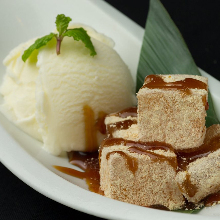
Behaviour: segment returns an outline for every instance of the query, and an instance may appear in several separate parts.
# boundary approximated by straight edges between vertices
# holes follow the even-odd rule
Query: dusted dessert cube
[[[142,206],[150,207],[157,205],[162,205],[172,210],[179,209],[184,206],[184,199],[175,180],[176,174],[177,162],[175,153],[172,151],[172,147],[168,145],[163,145],[157,142],[151,143],[153,144],[147,143],[137,142],[120,138],[106,138],[101,145],[99,153],[100,167],[100,182],[101,190],[103,190],[106,197]]]
[[[131,107],[116,113],[113,113],[106,116],[105,120],[106,130],[109,137],[122,138],[130,140],[138,140],[139,138],[137,124],[137,107]]]
[[[187,75],[150,75],[145,78],[144,86],[139,91],[137,95],[138,99],[138,124],[140,140],[149,142],[156,141],[167,143],[172,145],[174,149],[179,150],[189,149],[199,147],[203,142],[206,133],[205,120],[207,107],[208,87],[208,82],[207,78],[201,76]]]
[[[213,125],[207,129],[205,140],[203,145],[199,147],[196,151],[185,153],[178,153],[178,162],[179,166],[183,171],[178,172],[176,179],[180,188],[182,192],[189,202],[197,203],[205,197],[211,194],[218,192],[220,189],[220,124],[216,125]]]

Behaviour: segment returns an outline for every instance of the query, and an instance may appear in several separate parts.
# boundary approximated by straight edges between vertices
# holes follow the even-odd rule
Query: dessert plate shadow
[[[219,219],[220,215],[220,210],[219,206],[203,209],[199,214],[195,215],[164,211],[141,207],[110,199],[100,195],[88,191],[87,186],[83,181],[59,172],[53,168],[53,165],[72,167],[68,162],[66,154],[56,157],[47,153],[41,149],[42,143],[35,140],[20,130],[0,114],[0,160],[6,167],[24,182],[42,194],[58,202],[75,209],[96,216],[109,219],[136,219],[140,220],[148,218],[152,220],[157,219],[187,219]],[[115,48],[125,62],[130,68],[134,81],[137,68],[144,30],[128,18],[101,0],[64,0],[61,5],[58,0],[37,1],[19,0],[21,1],[9,0],[2,0],[0,11],[0,17],[3,21],[7,16],[7,22],[1,22],[0,26],[1,30],[5,30],[3,35],[0,36],[1,47],[0,56],[0,60],[3,60],[10,50],[19,44],[35,37],[47,34],[56,27],[52,25],[57,14],[63,13],[73,18],[73,22],[82,23],[92,26],[99,32],[103,33],[112,38],[115,42]],[[220,82],[200,69],[202,75],[209,77],[209,85],[218,116],[220,119]],[[4,65],[0,64],[1,81],[5,71]],[[1,102],[3,97],[0,97]]]

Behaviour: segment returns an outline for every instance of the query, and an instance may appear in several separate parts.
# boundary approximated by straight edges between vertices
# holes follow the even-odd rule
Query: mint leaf
[[[59,34],[50,33],[50,34],[36,40],[34,44],[30,46],[27,50],[25,50],[22,56],[22,60],[25,62],[29,57],[34,50],[39,48],[47,44],[55,36],[57,41],[56,50],[58,56],[60,53],[61,42],[62,42],[64,36],[73,37],[73,39],[77,41],[81,40],[90,51],[90,55],[92,56],[96,55],[96,52],[94,47],[91,41],[90,37],[87,33],[83,28],[67,29],[70,21],[72,21],[71,17],[67,17],[63,14],[58,14],[60,15],[57,15],[55,23],[56,23],[57,30]]]
[[[71,21],[73,20],[69,17],[67,17],[63,14],[58,14],[60,15],[57,15],[56,19],[56,23],[55,21],[57,30],[59,32],[59,36],[62,36],[65,31],[66,31],[70,21]]]
[[[52,40],[53,37],[56,36],[54,33],[50,33],[50,34],[43,37],[37,39],[34,44],[32,44],[29,48],[25,50],[22,56],[22,60],[25,62],[29,57],[34,50],[46,45],[50,40]]]
[[[90,37],[87,33],[83,28],[73,28],[75,29],[70,29],[66,31],[63,35],[64,36],[72,37],[77,41],[81,40],[90,51],[90,55],[93,56],[95,56],[97,54],[93,45],[91,41]]]

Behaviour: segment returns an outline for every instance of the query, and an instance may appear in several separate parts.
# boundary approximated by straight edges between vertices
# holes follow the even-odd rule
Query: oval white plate
[[[94,193],[88,191],[85,182],[61,173],[55,170],[52,166],[57,165],[71,167],[65,155],[58,157],[53,156],[41,150],[41,143],[31,138],[16,127],[0,114],[0,156],[1,162],[17,176],[26,183],[39,192],[52,199],[65,205],[86,213],[109,219],[152,219],[196,219],[219,219],[220,215],[220,211],[219,206],[204,209],[198,215],[192,215],[172,212],[168,212],[141,207],[109,199]],[[62,1],[54,0],[42,0],[34,1],[22,0],[18,1],[12,0],[2,0],[0,10],[0,20],[5,22],[0,22],[0,29],[4,30],[4,34],[0,35],[0,42],[1,46],[0,61],[7,55],[10,50],[20,43],[24,42],[31,38],[43,35],[54,29],[54,20],[57,14],[63,13],[73,18],[74,22],[84,23],[93,27],[99,32],[101,32],[112,38],[116,44],[115,48],[129,67],[135,80],[135,75],[137,67],[144,30],[132,21],[101,0],[66,0]],[[220,118],[220,82],[215,79],[201,70],[202,74],[208,76],[211,91],[219,118]],[[0,67],[1,79],[5,70],[2,63]]]

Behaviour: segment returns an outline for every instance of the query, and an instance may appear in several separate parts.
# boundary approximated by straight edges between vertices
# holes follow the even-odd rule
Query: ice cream
[[[108,114],[126,108],[135,104],[136,100],[134,94],[134,83],[128,68],[114,49],[112,40],[103,35],[98,33],[89,27],[83,26],[88,32],[90,36],[97,53],[96,57],[91,57],[87,48],[79,41],[75,41],[71,38],[64,38],[61,49],[61,53],[58,57],[55,50],[55,41],[51,41],[48,45],[33,54],[25,63],[21,60],[21,56],[26,48],[35,41],[32,40],[20,45],[9,53],[4,62],[7,68],[5,76],[0,91],[3,96],[3,103],[1,106],[1,110],[6,117],[24,131],[39,140],[43,141],[43,148],[47,151],[55,155],[59,154],[63,151],[88,151],[97,150],[100,143],[104,136],[100,132],[93,129],[100,115],[105,113]],[[92,140],[88,143],[88,138],[93,134]],[[75,25],[70,28],[80,26]],[[89,124],[86,121],[90,120]]]

